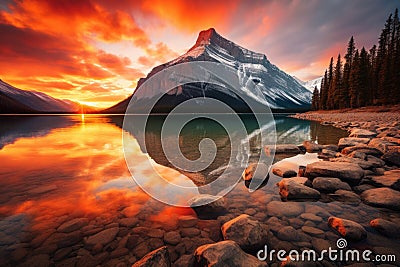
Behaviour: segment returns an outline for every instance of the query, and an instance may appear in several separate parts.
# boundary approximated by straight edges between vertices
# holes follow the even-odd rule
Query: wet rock
[[[301,152],[298,146],[291,144],[279,144],[275,146],[271,145],[265,146],[264,150],[266,154],[267,155],[271,155],[272,153],[279,154],[297,154],[301,153]]]
[[[310,241],[310,238],[306,235],[300,231],[296,230],[294,227],[290,226],[284,226],[276,233],[277,238],[283,241],[298,242],[303,242]]]
[[[216,218],[220,215],[227,213],[227,209],[225,201],[223,197],[214,196],[205,194],[203,194],[195,197],[188,201],[190,206],[196,213],[199,218],[204,219],[211,219]]]
[[[360,145],[352,146],[343,148],[341,151],[342,154],[347,155],[348,155],[356,151],[362,153],[367,154],[365,155],[370,155],[378,157],[382,156],[383,153],[379,150],[375,148],[370,147],[364,144],[362,144]]]
[[[318,216],[313,213],[304,213],[300,215],[300,219],[301,217],[302,219],[311,221],[316,222],[322,222],[323,219],[319,216]]]
[[[93,246],[97,244],[105,245],[109,243],[114,240],[114,239],[118,233],[119,229],[118,227],[113,227],[115,228],[110,228],[102,231],[94,235],[87,238],[86,242],[89,246]]]
[[[350,191],[344,190],[338,190],[333,193],[334,194],[329,194],[329,197],[335,200],[336,201],[349,203],[353,203],[357,204],[361,202],[360,196]]]
[[[393,238],[400,238],[400,226],[396,223],[380,218],[378,218],[371,221],[370,222],[371,227],[372,227],[382,234],[388,237]]]
[[[200,235],[201,231],[199,229],[195,228],[182,228],[180,231],[181,235],[184,237],[192,237]]]
[[[193,216],[180,216],[178,219],[178,225],[182,227],[189,228],[187,227],[192,227],[196,226],[198,222],[198,218],[197,218]]]
[[[113,251],[110,254],[110,258],[118,258],[126,255],[130,252],[129,251],[127,248],[121,247],[123,248],[117,248]]]
[[[356,164],[352,163],[342,162],[331,162],[321,161],[319,162],[315,162],[307,165],[306,169],[305,176],[310,178],[321,177],[335,177],[339,178],[344,181],[351,183],[358,183],[364,175],[364,172],[362,168]]]
[[[297,175],[296,171],[291,169],[281,168],[273,168],[272,171],[275,175],[285,178],[296,177]]]
[[[174,262],[173,266],[176,267],[190,267],[194,266],[195,262],[195,259],[193,255],[182,255],[181,257]]]
[[[280,217],[282,216],[291,217],[295,217],[299,215],[304,212],[304,206],[301,204],[303,203],[293,202],[272,201],[267,204],[267,213],[272,216],[276,216]]]
[[[22,265],[24,266],[28,266],[43,267],[47,267],[51,265],[49,257],[49,255],[45,254],[39,254],[31,257]]]
[[[89,222],[90,221],[86,218],[77,218],[73,219],[64,223],[58,227],[57,231],[60,232],[67,233],[75,231],[80,229],[84,226],[86,226]]]
[[[147,254],[141,259],[131,266],[134,267],[170,267],[171,263],[168,250],[166,246],[164,246]]]
[[[279,188],[280,192],[279,192],[282,198],[290,200],[299,199],[319,199],[320,197],[320,193],[316,190],[299,183],[289,178],[285,178],[280,181],[277,185]]]
[[[350,134],[349,137],[366,138],[372,138],[376,136],[377,134],[376,132],[368,131],[370,130],[360,129],[352,129]]]
[[[383,187],[384,188],[379,188],[371,189],[364,191],[361,195],[361,197],[366,204],[373,206],[391,209],[394,210],[400,210],[400,192],[392,189]]]
[[[167,244],[176,245],[181,241],[181,235],[176,231],[172,231],[164,234],[164,240]]]
[[[267,179],[269,173],[269,169],[266,164],[262,163],[251,163],[244,171],[242,175],[243,180],[248,181],[253,180],[251,179],[258,180],[263,180]]]
[[[384,153],[384,154],[381,158],[387,163],[393,165],[395,165],[400,167],[400,152],[396,151],[391,151]]]
[[[323,192],[334,192],[338,190],[351,190],[351,188],[348,183],[342,181],[338,178],[320,177],[318,177],[314,179],[312,183],[312,187],[317,190]]]
[[[123,218],[119,220],[119,224],[122,226],[129,227],[133,227],[139,222],[138,218],[132,217],[128,218]]]
[[[316,152],[321,151],[322,147],[322,146],[312,141],[306,140],[304,141],[303,141],[302,145],[303,145],[307,152],[312,153]]]
[[[400,190],[400,170],[392,170],[390,171],[385,171],[383,175],[379,176],[370,176],[369,178],[369,182],[374,185],[376,186],[383,187],[391,187],[391,188],[396,190]]]
[[[362,138],[350,137],[340,138],[338,144],[339,150],[341,150],[346,147],[359,145],[364,144],[369,144],[367,143],[371,140],[368,138]]]
[[[315,250],[319,253],[324,250],[328,250],[330,248],[328,247],[333,247],[327,240],[320,238],[313,238],[311,242],[312,245]]]
[[[325,232],[317,228],[309,226],[304,226],[300,228],[302,229],[302,231],[307,234],[312,236],[319,237],[323,238],[325,236]]]
[[[240,249],[239,245],[233,241],[227,240],[229,241],[222,241],[214,244],[210,244],[204,245],[196,249],[194,256],[195,256],[195,262],[196,266],[207,266],[211,267],[224,266],[239,267],[243,266],[254,267],[265,267],[268,265],[264,262],[260,261],[255,257],[246,253]]]
[[[329,160],[332,162],[345,162],[359,165],[362,169],[370,169],[374,167],[374,164],[365,160],[358,158],[342,157],[338,157],[340,158],[333,158]]]
[[[340,218],[336,217],[330,217],[328,220],[328,225],[334,230],[341,236],[347,239],[354,241],[359,241],[364,239],[367,237],[367,233],[364,227],[357,223],[353,221]]]
[[[383,153],[389,152],[389,147],[398,145],[396,143],[392,143],[384,140],[380,138],[375,138],[371,140],[368,145],[371,147],[375,148],[382,152]]]
[[[241,248],[247,251],[258,249],[262,247],[266,244],[268,232],[266,226],[253,219],[247,214],[243,214],[229,221],[222,225],[221,229],[224,240],[232,240],[236,242]]]

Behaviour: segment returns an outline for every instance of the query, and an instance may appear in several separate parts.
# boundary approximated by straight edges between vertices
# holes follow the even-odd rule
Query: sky
[[[265,54],[270,61],[284,71],[305,81],[322,75],[331,57],[344,52],[349,39],[353,34],[358,48],[364,46],[368,49],[377,42],[381,30],[388,15],[400,6],[400,0],[335,0],[319,1],[315,0],[247,1],[232,0],[228,1],[150,0],[19,0],[0,0],[0,79],[22,89],[40,91],[61,99],[68,99],[99,107],[108,107],[132,94],[140,77],[144,77],[154,67],[173,59],[187,51],[195,42],[199,32],[212,27],[224,37],[248,49]]]

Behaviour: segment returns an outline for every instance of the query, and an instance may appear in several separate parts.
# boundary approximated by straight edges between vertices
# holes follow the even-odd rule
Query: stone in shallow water
[[[303,232],[312,236],[321,237],[321,238],[325,236],[325,232],[317,228],[309,226],[302,226],[301,228]]]
[[[268,177],[269,171],[269,170],[266,164],[262,163],[251,163],[245,170],[242,175],[243,180],[248,181],[253,180],[251,179],[258,180],[264,180]]]
[[[322,146],[312,141],[306,140],[307,141],[303,141],[302,145],[303,145],[307,152],[311,153],[320,151],[322,148]]]
[[[150,252],[151,253],[146,254],[143,258],[131,266],[133,267],[162,267],[170,267],[171,263],[168,250],[166,246],[164,246],[160,248]]]
[[[289,217],[294,217],[299,215],[304,212],[304,207],[302,203],[294,202],[271,201],[271,202],[266,205],[268,215],[272,216],[276,216],[280,217],[284,216]]]
[[[400,236],[400,226],[396,223],[380,218],[378,218],[371,221],[370,222],[371,227],[372,227],[382,234],[388,237],[395,238],[399,238]]]
[[[169,244],[173,245],[177,245],[181,240],[181,236],[180,236],[179,232],[175,231],[171,231],[164,234],[164,241]]]
[[[236,242],[242,249],[246,251],[255,250],[261,248],[266,244],[268,236],[268,231],[266,225],[262,224],[256,220],[252,219],[248,214],[243,214],[229,221],[222,225],[221,229],[224,240],[231,240]]]
[[[304,184],[297,183],[297,182],[290,178],[285,178],[280,181],[277,185],[279,188],[280,192],[279,192],[282,198],[290,200],[299,199],[318,199],[321,197],[319,192],[316,190],[304,185]]]
[[[58,227],[57,231],[60,232],[67,233],[72,232],[81,228],[89,223],[89,220],[86,218],[75,218],[64,223],[60,226]]]
[[[195,258],[195,266],[208,266],[213,267],[221,266],[240,267],[244,266],[253,267],[266,267],[268,264],[259,260],[255,257],[246,253],[240,249],[239,245],[233,241],[227,240],[229,241],[223,241],[213,244],[208,244],[201,246],[197,248],[194,254]]]
[[[190,216],[181,216],[178,218],[178,222],[179,226],[184,227],[193,227],[197,225],[198,219],[196,217],[192,216],[188,215]]]
[[[349,184],[340,180],[339,178],[319,177],[318,177],[313,180],[312,184],[313,188],[322,192],[333,192],[339,190],[351,190],[351,188]]]
[[[379,188],[371,189],[364,191],[361,195],[361,197],[366,204],[373,206],[391,209],[394,210],[400,210],[400,192],[392,189],[383,187],[384,188]]]
[[[279,154],[297,154],[301,153],[301,152],[298,146],[291,144],[280,144],[275,146],[269,145],[264,147],[264,152],[265,150],[266,155],[271,155],[272,153]]]
[[[227,213],[227,209],[225,201],[223,197],[214,196],[206,194],[202,194],[191,199],[188,202],[190,206],[196,213],[199,218],[204,219],[211,219],[216,218],[220,215]]]
[[[329,197],[335,200],[340,202],[353,203],[357,204],[361,202],[360,196],[350,191],[344,190],[338,190],[331,194],[329,194]]]
[[[117,227],[113,227],[115,228],[110,228],[102,231],[92,236],[88,237],[87,241],[86,239],[86,244],[90,245],[88,246],[93,246],[97,244],[105,245],[109,243],[114,240],[119,231],[119,228]]]
[[[277,168],[273,168],[272,171],[275,175],[285,178],[296,177],[297,175],[296,171],[291,169],[283,168],[279,168],[279,167]]]
[[[315,162],[307,165],[306,169],[305,176],[310,178],[321,177],[334,177],[339,178],[344,181],[352,183],[358,183],[364,175],[364,170],[359,166],[357,164],[344,162],[331,162],[321,161],[319,162]]]
[[[347,239],[354,241],[359,241],[364,239],[367,237],[367,233],[364,227],[361,225],[353,221],[340,218],[336,217],[330,217],[328,220],[328,225],[333,229],[341,236]]]

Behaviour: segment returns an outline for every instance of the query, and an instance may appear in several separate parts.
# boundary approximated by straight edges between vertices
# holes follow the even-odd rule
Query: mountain
[[[182,63],[200,61],[208,61],[222,63],[235,69],[235,73],[237,73],[241,88],[239,92],[233,93],[221,86],[213,84],[192,83],[183,85],[182,88],[176,88],[163,96],[152,111],[159,112],[167,112],[180,103],[188,99],[197,97],[200,98],[205,96],[222,100],[239,111],[247,111],[241,98],[247,97],[262,105],[267,105],[273,110],[305,110],[310,108],[311,93],[292,77],[281,70],[270,62],[265,55],[251,51],[236,44],[226,39],[218,34],[214,28],[200,32],[195,45],[189,49],[186,53],[171,61],[153,68],[146,78],[141,78],[133,95],[119,103],[105,110],[106,113],[124,113],[133,96],[135,103],[135,107],[146,106],[146,104],[151,103],[151,99],[161,94],[158,88],[151,89],[141,89],[140,86],[148,79],[155,74],[164,69]],[[255,96],[255,91],[251,89],[256,86],[262,89],[262,95]]]
[[[5,82],[0,79],[0,113],[69,113],[74,113],[81,112],[81,104],[68,100],[63,100],[57,99],[45,94],[40,92],[23,90],[17,88]]]
[[[321,83],[323,77],[322,76],[315,79],[307,81],[306,82],[302,81],[296,77],[294,77],[295,79],[307,89],[311,92],[313,92],[316,85],[318,89],[320,89]]]

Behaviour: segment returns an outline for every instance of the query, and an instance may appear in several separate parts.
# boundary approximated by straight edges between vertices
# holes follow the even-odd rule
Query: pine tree
[[[364,47],[361,50],[360,54],[359,69],[359,79],[358,97],[359,95],[358,103],[358,107],[361,107],[366,105],[370,97],[368,93],[369,91],[369,57]]]
[[[316,85],[313,92],[312,101],[312,109],[314,110],[318,110],[319,108],[319,92],[317,87]]]
[[[326,108],[327,95],[328,91],[328,85],[329,87],[328,81],[327,70],[325,70],[325,72],[324,76],[321,81],[320,94],[320,98],[319,109],[325,110]]]
[[[343,94],[342,92],[343,88],[342,66],[341,56],[339,53],[337,60],[335,68],[334,76],[332,84],[332,94],[333,100],[331,103],[331,107],[332,109],[336,109],[340,107],[339,103],[341,102],[341,98]]]
[[[375,75],[376,65],[377,67],[376,58],[376,45],[373,45],[369,52],[370,58],[370,71],[369,75],[370,79],[369,90],[370,99],[369,99],[367,104],[370,105],[376,105],[375,100],[377,97],[377,89],[376,91],[377,84],[377,80]]]
[[[350,75],[349,84],[350,105],[351,108],[355,108],[359,107],[359,95],[360,77],[359,73],[360,73],[359,53],[358,50],[356,50],[353,61],[353,64]]]
[[[355,45],[353,36],[352,36],[349,41],[346,55],[345,56],[345,61],[343,73],[343,84],[340,93],[339,91],[340,97],[339,108],[344,108],[349,107],[349,101],[350,103],[349,96],[349,84],[350,74],[352,66],[352,62],[354,57],[355,49]]]
[[[326,105],[326,109],[333,109],[333,98],[334,93],[333,82],[334,77],[333,62],[333,57],[331,57],[331,58],[328,70],[328,79],[327,88],[328,88],[327,92]]]

